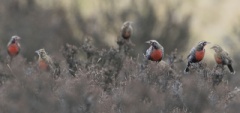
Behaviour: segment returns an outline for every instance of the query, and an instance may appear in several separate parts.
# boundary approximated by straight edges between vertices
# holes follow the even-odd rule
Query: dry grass
[[[61,50],[62,55],[53,56],[58,62],[61,68],[61,73],[59,78],[53,78],[51,73],[38,71],[36,63],[28,63],[22,56],[17,56],[10,65],[12,73],[5,62],[1,62],[0,67],[1,72],[0,103],[0,108],[2,112],[35,113],[40,113],[44,112],[51,113],[77,113],[81,112],[88,113],[152,113],[162,112],[181,113],[188,113],[192,112],[196,113],[229,112],[237,112],[239,103],[239,88],[234,88],[228,85],[224,77],[220,78],[215,76],[222,75],[226,75],[226,72],[218,71],[218,68],[211,70],[203,63],[200,66],[194,65],[190,74],[184,75],[176,68],[176,64],[182,61],[180,55],[177,55],[177,50],[168,56],[169,63],[162,61],[160,63],[152,62],[143,63],[142,57],[132,58],[126,54],[132,50],[127,41],[121,43],[119,49],[112,49],[114,48],[100,50],[91,45],[90,41],[86,40],[85,44],[80,47],[68,44],[64,46]],[[79,59],[77,54],[86,54],[86,59]],[[145,65],[143,69],[141,65]],[[120,52],[124,49],[125,48],[124,52]]]

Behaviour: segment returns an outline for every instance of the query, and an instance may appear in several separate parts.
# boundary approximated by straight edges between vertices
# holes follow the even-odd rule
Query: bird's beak
[[[152,41],[147,41],[144,43],[146,43],[150,44],[151,42]]]
[[[18,40],[22,39],[18,36],[15,38]]]
[[[211,44],[211,42],[207,42],[206,44]]]

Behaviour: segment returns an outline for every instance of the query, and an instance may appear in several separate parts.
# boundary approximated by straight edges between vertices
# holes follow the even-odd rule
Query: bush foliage
[[[228,84],[228,79],[223,77],[227,72],[218,67],[211,69],[204,63],[193,65],[189,74],[183,74],[181,69],[177,67],[178,63],[182,63],[182,56],[177,54],[177,50],[173,51],[170,55],[166,55],[167,61],[156,62],[146,61],[143,56],[133,57],[128,55],[134,45],[131,42],[118,40],[119,48],[98,49],[92,45],[90,40],[85,40],[84,44],[79,47],[68,44],[64,45],[57,56],[51,56],[59,63],[61,70],[61,75],[57,78],[52,77],[51,73],[38,70],[37,62],[27,62],[26,59],[19,55],[9,64],[2,60],[0,67],[1,84],[0,103],[1,112],[17,113],[41,113],[45,112],[50,113],[157,113],[161,112],[180,113],[193,113],[233,112],[238,111],[239,99],[238,93],[240,89],[234,88]],[[85,54],[86,58],[79,58],[80,54]]]

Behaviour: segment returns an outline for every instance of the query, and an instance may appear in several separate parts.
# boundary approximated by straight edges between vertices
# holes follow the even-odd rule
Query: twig
[[[12,70],[9,64],[7,64],[8,67],[14,77],[15,77],[15,75]]]

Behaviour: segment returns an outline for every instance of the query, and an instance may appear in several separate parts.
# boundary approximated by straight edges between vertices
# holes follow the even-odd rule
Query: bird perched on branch
[[[151,44],[150,45],[149,49],[147,49],[145,56],[148,60],[160,62],[162,59],[164,55],[164,49],[162,45],[160,44],[155,40],[150,40],[145,43],[147,43]]]
[[[48,55],[47,54],[45,50],[46,49],[40,49],[35,52],[39,55],[38,61],[38,65],[39,69],[45,71],[49,71],[53,72],[54,75],[59,75],[60,73],[60,67],[53,62],[52,58]]]
[[[117,43],[118,44],[120,53],[124,56],[128,54],[131,49],[132,51],[132,47],[135,46],[131,41],[130,38],[131,38],[133,33],[133,29],[131,24],[133,23],[129,21],[127,21],[123,23],[120,33],[120,38],[118,38]]]
[[[133,23],[129,21],[125,22],[124,22],[121,29],[121,34],[122,38],[128,40],[132,35],[133,29],[131,24]]]
[[[10,60],[12,60],[12,58],[18,55],[20,51],[20,43],[18,42],[20,39],[20,37],[16,35],[14,37],[13,35],[8,43],[7,47],[7,51],[10,57]]]
[[[218,65],[224,65],[222,66],[226,65],[227,65],[227,66],[229,69],[231,73],[231,74],[235,74],[235,72],[232,66],[232,60],[229,56],[227,52],[222,49],[219,45],[215,45],[212,47],[210,48],[213,49],[215,52],[214,56],[215,60]]]
[[[184,72],[189,72],[189,68],[192,62],[193,63],[198,63],[203,59],[205,54],[205,50],[204,47],[211,42],[202,41],[198,43],[197,46],[193,47],[190,52],[190,53],[187,57],[188,62],[187,65],[186,70],[185,68]]]

